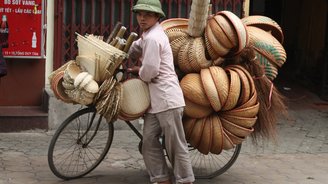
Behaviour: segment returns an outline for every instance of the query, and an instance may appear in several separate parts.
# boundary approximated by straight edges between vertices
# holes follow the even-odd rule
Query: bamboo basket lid
[[[186,75],[185,75],[180,82],[180,85],[182,89],[185,98],[186,98],[194,103],[207,107],[210,107],[210,103],[205,94],[204,88],[203,88],[201,79],[200,74],[196,73],[191,73]]]
[[[122,97],[120,107],[120,113],[127,117],[134,117],[139,116],[146,112],[150,105],[150,96],[148,86],[146,83],[139,79],[131,79],[124,81],[122,84]]]

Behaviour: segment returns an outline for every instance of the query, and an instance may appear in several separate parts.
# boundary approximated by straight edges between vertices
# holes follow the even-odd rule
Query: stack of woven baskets
[[[257,114],[262,110],[258,98],[258,93],[254,82],[254,78],[248,70],[240,65],[227,63],[226,58],[231,58],[236,57],[241,54],[246,47],[253,47],[259,59],[254,59],[254,62],[258,62],[265,67],[265,74],[272,80],[277,76],[277,66],[281,67],[286,59],[286,54],[281,45],[283,37],[280,27],[272,20],[265,17],[262,19],[257,16],[256,21],[251,17],[240,19],[236,15],[229,11],[221,11],[212,15],[205,6],[210,6],[208,1],[198,0],[193,0],[189,19],[177,18],[173,18],[165,20],[161,24],[169,38],[172,49],[177,72],[181,76],[180,84],[184,94],[186,104],[183,122],[187,141],[194,147],[204,154],[212,153],[219,154],[224,149],[230,149],[241,142],[254,131],[253,127],[258,120]],[[280,42],[276,42],[274,35],[277,36]]]
[[[99,113],[103,115],[110,123],[118,117],[125,120],[137,119],[144,114],[150,104],[150,100],[148,88],[146,83],[139,79],[129,80],[122,82],[117,78],[116,71],[123,61],[128,56],[126,52],[131,44],[137,36],[134,32],[131,33],[127,40],[122,37],[126,28],[123,26],[119,26],[112,32],[116,32],[108,42],[103,41],[101,36],[87,35],[84,36],[77,34],[78,55],[75,59],[68,62],[55,71],[49,76],[51,87],[56,97],[66,103],[80,104],[85,105],[94,105]]]

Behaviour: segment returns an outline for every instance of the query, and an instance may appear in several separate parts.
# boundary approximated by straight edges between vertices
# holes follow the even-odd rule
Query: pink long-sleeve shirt
[[[139,71],[139,75],[142,80],[148,83],[150,94],[151,106],[148,111],[150,113],[156,113],[166,111],[166,110],[185,106],[185,103],[180,85],[179,84],[178,78],[175,72],[173,60],[173,55],[168,38],[163,29],[159,23],[157,23],[146,32],[143,33],[141,37],[133,43],[128,53],[132,55],[137,55],[141,54],[140,59],[142,63],[141,67]]]

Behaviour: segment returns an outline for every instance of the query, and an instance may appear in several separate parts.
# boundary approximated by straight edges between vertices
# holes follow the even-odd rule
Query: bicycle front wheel
[[[189,150],[192,165],[195,177],[198,179],[209,179],[213,178],[222,174],[226,171],[233,165],[237,158],[240,152],[241,148],[241,144],[237,144],[233,149],[225,150],[221,150],[223,151],[219,154],[214,154],[210,153],[206,155],[200,153],[197,149],[190,147]]]
[[[105,157],[112,143],[114,131],[113,123],[109,123],[100,115],[96,113],[96,109],[93,107],[87,107],[89,108],[82,109],[69,116],[60,126],[55,133],[50,143],[48,151],[48,163],[51,170],[57,177],[67,180],[81,177],[89,173],[96,168]]]

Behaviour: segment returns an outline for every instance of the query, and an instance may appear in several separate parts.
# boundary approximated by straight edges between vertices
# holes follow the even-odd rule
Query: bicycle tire
[[[224,150],[219,154],[214,154],[210,153],[206,155],[200,153],[197,149],[190,147],[189,150],[192,165],[194,173],[196,179],[211,179],[220,175],[227,171],[230,167],[234,164],[238,157],[241,149],[242,144],[238,144],[233,148],[229,150]]]
[[[48,151],[48,163],[53,174],[62,179],[67,180],[79,178],[84,176],[94,170],[101,162],[105,157],[109,150],[112,143],[114,132],[114,128],[113,123],[107,123],[105,119],[97,113],[95,107],[88,107],[77,111],[68,117],[59,127],[54,134],[51,140]],[[99,121],[99,129],[96,129],[97,125],[92,123]],[[92,124],[89,131],[85,131],[90,123]],[[93,138],[90,140],[92,133],[95,133]],[[94,115],[93,119],[90,119],[90,115],[91,117]],[[68,153],[67,157],[62,158]]]

